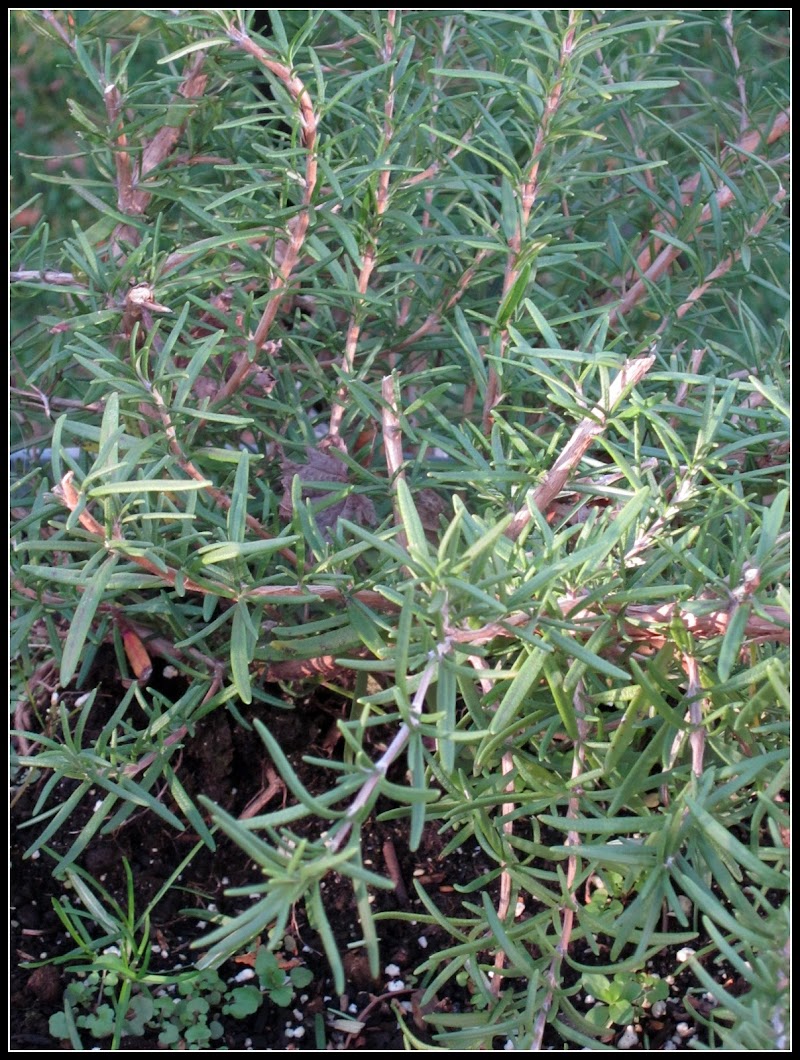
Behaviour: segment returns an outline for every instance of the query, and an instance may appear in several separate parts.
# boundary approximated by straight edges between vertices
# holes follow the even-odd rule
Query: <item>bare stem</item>
[[[568,24],[562,40],[557,70],[538,127],[526,177],[518,190],[521,206],[518,225],[508,240],[509,251],[506,262],[502,294],[503,300],[518,279],[528,223],[539,190],[539,172],[542,155],[546,147],[551,123],[560,103],[567,68],[574,44],[574,40],[579,21],[579,14],[572,9],[568,16]],[[499,397],[499,378],[496,367],[493,363],[489,367],[483,413],[482,425],[485,432],[489,430],[492,410]],[[508,341],[508,331],[504,328],[500,336],[500,357],[504,356]]]
[[[626,293],[617,306],[611,310],[609,320],[611,324],[619,323],[630,310],[645,297],[649,287],[660,279],[681,252],[674,244],[665,246],[656,235],[649,235],[638,257],[635,266],[622,278],[621,285]],[[751,155],[763,144],[767,145],[787,134],[790,128],[790,111],[780,113],[769,130],[754,130],[745,135],[738,143],[725,149],[721,157],[722,162],[739,153],[745,155]],[[734,201],[735,196],[731,186],[724,183],[714,194],[701,211],[697,221],[698,228],[710,221],[715,211],[724,209]],[[676,203],[671,203],[663,213],[656,216],[651,225],[652,234],[662,230],[670,232],[676,228],[675,217],[680,214]],[[691,202],[701,182],[702,175],[698,173],[683,182],[680,189],[680,202],[685,205]],[[612,293],[605,298],[607,302],[613,301],[616,295]]]
[[[527,504],[516,513],[506,532],[509,538],[516,540],[530,521],[532,508],[544,513],[555,498],[564,488],[569,477],[593,442],[605,429],[609,418],[625,394],[645,376],[655,361],[655,351],[646,355],[626,361],[609,387],[607,407],[596,406],[579,424],[540,484],[526,498]]]
[[[318,129],[318,118],[310,96],[303,82],[285,65],[270,57],[268,53],[253,41],[243,27],[233,27],[227,33],[235,45],[257,60],[267,70],[280,80],[298,106],[302,141],[306,152],[306,162],[302,185],[301,208],[288,227],[286,249],[278,271],[272,276],[268,300],[252,339],[257,357],[277,315],[292,273],[298,261],[310,223],[312,200],[316,186],[318,165],[316,149]],[[218,394],[214,404],[222,404],[236,392],[253,367],[245,349],[232,374]]]
[[[564,904],[561,909],[561,936],[553,954],[547,974],[547,988],[534,1024],[531,1047],[531,1051],[541,1050],[547,1017],[560,981],[561,964],[568,952],[574,921],[576,902],[574,887],[578,869],[578,856],[571,853],[567,861],[567,871],[565,885],[566,892]],[[583,680],[579,680],[573,698],[573,703],[578,733],[578,738],[574,745],[571,778],[573,782],[566,815],[568,820],[574,820],[580,816],[580,798],[582,791],[575,782],[584,771],[585,755],[585,745],[588,735],[586,719],[587,712]],[[580,846],[580,834],[573,829],[568,831],[565,846],[576,847]]]
[[[336,852],[346,840],[360,811],[368,804],[373,794],[387,773],[390,766],[398,757],[409,740],[412,729],[419,724],[418,720],[422,712],[426,694],[430,685],[438,671],[442,656],[450,650],[450,642],[448,638],[442,643],[437,645],[421,675],[419,685],[411,703],[411,709],[408,722],[402,724],[384,753],[374,764],[371,771],[349,807],[341,824],[336,831],[327,841],[327,845],[332,852]]]
[[[390,170],[388,166],[379,172],[375,197],[375,219],[372,232],[366,247],[362,250],[362,263],[357,282],[357,289],[362,298],[366,296],[377,258],[377,242],[382,219],[389,205]],[[354,368],[356,351],[361,329],[362,304],[356,304],[352,310],[346,335],[341,371],[346,376],[351,375]],[[393,137],[393,119],[395,100],[395,88],[394,71],[389,76],[389,85],[384,104],[384,123],[380,154],[387,154]],[[329,431],[329,438],[341,448],[345,448],[339,434],[344,415],[347,392],[346,387],[340,387],[332,404]],[[390,63],[395,47],[394,32],[397,11],[389,10],[387,18],[387,27],[381,52],[381,62]]]
[[[686,299],[677,309],[674,314],[671,313],[663,318],[656,332],[661,335],[674,319],[681,319],[706,292],[716,280],[724,276],[741,257],[742,252],[741,248],[733,252],[719,263],[707,276],[703,282],[694,288]],[[786,195],[785,189],[781,188],[772,199],[771,208],[763,213],[755,223],[746,230],[744,239],[748,240],[758,235],[767,223],[773,209],[785,199]],[[675,255],[668,256],[665,250],[662,254],[664,261],[674,259]]]

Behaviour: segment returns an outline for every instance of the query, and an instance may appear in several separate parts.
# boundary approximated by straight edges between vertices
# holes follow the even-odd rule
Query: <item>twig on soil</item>
[[[248,819],[256,816],[262,808],[270,802],[274,796],[282,793],[284,798],[284,806],[286,798],[286,785],[270,765],[266,764],[264,768],[268,782],[250,801],[245,808],[239,815],[240,820]]]
[[[402,905],[407,906],[409,903],[409,896],[402,875],[394,844],[390,837],[384,841],[382,848],[382,853],[388,874],[394,885],[397,896]]]

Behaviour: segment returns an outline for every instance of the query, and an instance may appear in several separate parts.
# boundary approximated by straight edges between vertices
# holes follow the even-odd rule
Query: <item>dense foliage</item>
[[[449,851],[477,843],[495,868],[473,882],[457,923],[417,884],[424,911],[412,918],[444,926],[453,940],[418,968],[425,1003],[457,982],[473,995],[471,1010],[424,1017],[436,1043],[447,1048],[540,1047],[548,1023],[564,1043],[589,1044],[607,1028],[571,1001],[581,975],[638,974],[653,956],[695,943],[697,987],[719,1001],[706,1041],[750,1048],[785,1047],[788,716],[787,62],[783,20],[738,13],[273,12],[270,37],[253,29],[253,12],[162,11],[30,15],[16,33],[57,55],[66,84],[56,98],[28,97],[60,130],[58,164],[22,158],[12,281],[12,660],[21,730],[15,761],[19,783],[41,783],[29,852],[42,850],[91,796],[98,806],[53,866],[91,901],[80,860],[95,838],[144,808],[210,846],[222,830],[261,868],[238,908],[204,939],[201,965],[217,965],[261,935],[278,945],[296,902],[305,905],[341,992],[345,977],[322,886],[331,871],[351,879],[365,949],[377,969],[381,924],[370,911],[370,890],[393,884],[363,862],[361,839],[375,809],[404,822],[412,849],[426,828],[442,829]],[[252,741],[289,790],[287,805],[241,818],[181,787],[178,753],[205,717],[263,704]],[[337,753],[317,761],[330,783],[312,795],[270,731],[270,712],[287,709],[314,682],[341,702]],[[86,684],[99,645],[112,642],[126,686],[98,742],[83,739],[93,701]],[[174,702],[147,685],[159,656],[187,679]],[[714,975],[717,959],[745,978],[749,994],[733,998]],[[35,178],[69,194],[39,196]]]

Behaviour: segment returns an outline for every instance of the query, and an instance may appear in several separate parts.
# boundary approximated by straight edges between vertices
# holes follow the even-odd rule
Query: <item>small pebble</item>
[[[690,957],[695,955],[696,951],[692,948],[687,946],[688,947],[683,947],[677,952],[676,957],[678,961],[682,963],[688,960]]]
[[[617,1043],[617,1049],[627,1050],[632,1048],[639,1043],[639,1038],[632,1025],[629,1025],[620,1037]]]

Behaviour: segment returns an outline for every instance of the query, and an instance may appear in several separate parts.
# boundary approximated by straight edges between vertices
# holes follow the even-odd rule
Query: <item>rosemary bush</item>
[[[203,940],[202,964],[215,966],[261,935],[278,945],[295,903],[303,903],[342,992],[345,976],[322,885],[331,871],[351,879],[366,953],[377,971],[381,922],[370,910],[370,888],[392,885],[363,862],[360,843],[380,797],[383,816],[404,822],[412,849],[431,827],[447,836],[446,853],[477,843],[494,869],[473,882],[456,923],[418,883],[416,922],[439,924],[453,939],[418,968],[425,1002],[466,983],[473,1007],[425,1017],[434,1041],[445,1048],[540,1047],[544,1040],[591,1044],[599,1030],[572,1001],[581,975],[643,971],[651,958],[699,938],[697,991],[715,989],[715,960],[734,962],[754,993],[750,1007],[720,991],[729,1042],[730,1023],[760,1005],[758,1049],[785,1044],[779,976],[766,976],[786,938],[788,714],[787,77],[783,22],[749,13],[393,12],[273,12],[269,38],[254,31],[252,11],[30,14],[76,86],[57,116],[76,136],[77,169],[44,174],[83,204],[74,218],[48,216],[34,198],[20,203],[12,250],[12,657],[23,726],[16,766],[43,784],[32,821],[34,852],[63,830],[91,789],[103,797],[53,870],[62,877],[94,841],[143,808],[210,845],[221,829],[260,866],[245,903]],[[243,819],[183,789],[177,753],[211,711],[228,711],[239,725],[246,704],[261,703],[253,756],[271,762],[290,793],[286,806]],[[334,689],[343,707],[337,756],[312,761],[330,777],[325,791],[309,793],[270,729],[270,714],[312,681]],[[44,687],[85,688],[99,644],[112,642],[127,686],[99,741],[85,739],[93,698],[62,700],[47,725],[35,722]],[[172,702],[147,684],[157,655],[186,677],[186,691]]]

